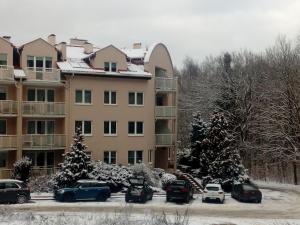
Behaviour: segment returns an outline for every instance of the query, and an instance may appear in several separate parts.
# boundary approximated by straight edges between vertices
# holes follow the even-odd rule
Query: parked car
[[[144,203],[148,200],[152,200],[153,196],[153,191],[149,185],[147,184],[146,183],[144,178],[140,177],[132,177],[134,178],[129,178],[128,180],[130,184],[130,188],[129,186],[128,188],[125,195],[125,201],[128,202],[132,201],[135,202],[139,202]]]
[[[65,188],[59,189],[54,192],[54,196],[56,200],[69,202],[81,200],[87,200],[106,201],[111,195],[111,194],[109,186],[104,182],[99,181],[95,180],[80,180],[78,181],[77,181],[74,187],[69,188]]]
[[[28,202],[31,199],[30,194],[30,190],[28,186],[23,182],[18,180],[8,179],[0,179],[0,202],[3,203],[20,203],[20,204]]]
[[[203,192],[202,197],[202,202],[206,202],[210,200],[219,201],[220,203],[224,203],[225,198],[225,194],[223,189],[222,188],[220,184],[207,184]]]
[[[168,185],[166,189],[166,201],[168,202],[172,200],[181,200],[187,203],[193,198],[193,190],[192,186],[189,181],[183,180],[175,180]]]
[[[251,202],[261,203],[262,198],[262,194],[258,187],[252,183],[246,183],[242,184],[238,183],[239,184],[234,184],[232,189],[231,196],[239,201],[244,202],[244,201]]]

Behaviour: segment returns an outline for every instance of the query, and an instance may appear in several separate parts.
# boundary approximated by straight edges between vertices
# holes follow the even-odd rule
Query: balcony
[[[66,147],[66,135],[60,134],[28,134],[23,136],[23,149],[26,150],[30,150],[35,149],[39,150],[44,149],[62,149]]]
[[[155,109],[155,117],[158,118],[176,118],[176,107],[174,106],[156,106]]]
[[[156,91],[168,92],[171,91],[175,92],[177,89],[177,79],[175,78],[168,78],[160,77],[156,77],[155,80]]]
[[[27,67],[29,68],[24,69],[24,71],[26,75],[27,81],[36,81],[53,82],[60,82],[60,70],[59,70],[55,68],[33,68]]]
[[[16,101],[8,100],[0,100],[0,115],[3,116],[16,116],[18,113],[18,103]]]
[[[0,135],[0,149],[3,150],[16,150],[17,146],[17,136],[15,135]]]
[[[156,136],[156,146],[171,146],[175,145],[176,139],[176,135],[174,134],[158,134],[154,135]]]
[[[65,103],[63,102],[39,102],[27,101],[22,103],[22,111],[24,116],[33,117],[37,116],[50,117],[64,117],[65,115]]]
[[[0,81],[13,81],[14,79],[14,68],[11,66],[6,66],[0,65]]]

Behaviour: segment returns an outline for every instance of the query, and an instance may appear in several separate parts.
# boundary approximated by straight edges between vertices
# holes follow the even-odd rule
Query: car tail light
[[[187,188],[183,188],[182,190],[181,188],[181,192],[188,192],[188,189]]]
[[[218,194],[223,194],[223,191],[219,191]]]
[[[205,190],[202,192],[206,193],[209,191]]]

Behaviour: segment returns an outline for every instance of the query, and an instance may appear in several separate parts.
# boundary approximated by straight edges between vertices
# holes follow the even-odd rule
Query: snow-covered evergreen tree
[[[201,114],[198,112],[193,115],[192,127],[191,136],[190,134],[191,144],[191,160],[190,164],[193,170],[199,168],[201,173],[207,173],[207,163],[208,163],[205,156],[207,147],[206,141],[203,140],[207,137],[206,136],[208,131],[208,124],[201,119]]]
[[[93,168],[90,157],[86,152],[86,145],[82,142],[84,142],[84,136],[79,128],[76,128],[76,133],[73,140],[73,144],[71,146],[71,150],[64,155],[64,162],[60,164],[60,171],[56,175],[54,179],[57,187],[68,187],[73,185],[76,181],[80,179],[84,179],[88,178],[88,173],[92,171]]]
[[[219,183],[232,182],[236,180],[240,180],[245,174],[245,170],[241,162],[239,152],[233,143],[234,141],[232,135],[228,131],[228,123],[226,119],[223,114],[219,113],[214,113],[211,120],[210,128],[207,134],[207,138],[203,140],[207,143],[208,148],[205,155],[200,155],[200,158],[204,157],[208,162],[208,176],[212,182]]]

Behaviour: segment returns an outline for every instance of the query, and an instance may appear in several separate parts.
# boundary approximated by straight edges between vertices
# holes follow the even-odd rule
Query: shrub
[[[138,163],[140,164],[136,164],[130,167],[129,167],[132,172],[133,176],[141,176],[145,178],[146,182],[150,185],[155,187],[159,187],[160,185],[160,178],[158,173],[156,173],[148,167],[143,163]]]
[[[14,163],[13,168],[12,177],[13,179],[17,179],[23,181],[27,183],[29,180],[31,172],[32,167],[32,163],[30,159],[27,157],[25,157],[21,159]]]
[[[130,185],[128,182],[128,178],[132,176],[132,171],[127,168],[129,167],[115,165],[113,164],[107,164],[101,161],[97,161],[99,162],[94,163],[92,172],[88,174],[90,178],[106,182],[110,187],[112,192],[117,192],[122,190]]]
[[[35,177],[30,179],[29,184],[30,188],[32,192],[46,192],[48,193],[53,192],[54,188],[54,186],[53,177],[49,175],[43,175],[45,176],[41,176]]]
[[[165,190],[167,186],[168,185],[173,181],[177,179],[178,178],[174,175],[169,173],[166,173],[162,175],[161,181],[162,185],[162,189]]]

